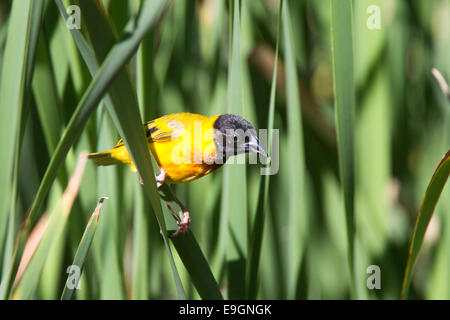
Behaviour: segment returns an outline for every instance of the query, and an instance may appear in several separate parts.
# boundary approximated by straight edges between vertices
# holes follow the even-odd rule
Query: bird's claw
[[[176,237],[181,233],[184,234],[189,230],[190,224],[191,219],[190,218],[189,212],[185,211],[187,212],[182,212],[183,218],[181,221],[177,220],[178,230],[174,233],[169,236],[173,238]]]
[[[164,183],[167,175],[163,168],[162,170],[161,168],[161,173],[158,175],[155,174],[155,178],[157,187],[159,189]],[[142,185],[144,185],[144,183],[142,177],[140,177],[139,183]]]
[[[155,175],[155,177],[157,184],[157,188],[160,188],[164,183],[167,176],[167,172],[162,168],[160,168],[160,173],[159,175]]]

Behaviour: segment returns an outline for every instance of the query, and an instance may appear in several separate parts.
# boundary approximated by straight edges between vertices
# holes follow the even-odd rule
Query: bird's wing
[[[185,125],[183,122],[183,117],[179,114],[175,114],[171,115],[165,116],[149,122],[145,125],[146,129],[146,133],[147,137],[153,141],[163,142],[165,141],[176,140],[184,134],[186,129]]]
[[[164,123],[159,123],[159,124],[154,121],[150,121],[144,125],[146,134],[146,136],[149,142],[160,141],[160,142],[167,141],[172,139],[173,131],[173,130]]]
[[[144,126],[145,131],[147,139],[147,142],[164,142],[168,141],[177,140],[182,134],[184,130],[184,126],[183,123],[175,120],[165,121],[161,118],[147,122]],[[122,147],[125,144],[121,138],[114,148]]]

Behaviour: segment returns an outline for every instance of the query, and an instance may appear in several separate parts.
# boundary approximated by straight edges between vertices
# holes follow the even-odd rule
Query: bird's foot
[[[157,184],[157,188],[160,188],[164,183],[167,176],[167,172],[162,168],[160,168],[160,173],[159,175],[155,175],[155,177]],[[145,185],[144,184],[142,177],[139,178],[139,182],[141,185]]]
[[[167,204],[167,206],[172,215],[176,220],[178,227],[177,231],[169,236],[173,238],[177,236],[181,233],[185,233],[189,230],[190,222],[191,221],[189,212],[185,209],[180,210],[180,215],[176,214],[175,212],[170,205]],[[180,216],[182,217],[180,220]]]
[[[183,217],[181,221],[177,221],[178,229],[176,232],[170,235],[171,238],[177,237],[180,233],[184,234],[189,231],[190,223],[191,219],[190,218],[189,212],[185,211],[187,212],[179,212],[181,213]]]
[[[167,176],[167,172],[162,168],[160,168],[160,173],[159,175],[155,175],[155,177],[157,184],[157,188],[160,188],[164,183]]]

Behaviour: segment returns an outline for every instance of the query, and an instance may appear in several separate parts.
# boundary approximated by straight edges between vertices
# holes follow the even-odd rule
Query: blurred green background
[[[330,0],[290,0],[286,11],[279,15],[280,1],[169,0],[129,62],[128,69],[143,122],[173,112],[192,112],[210,116],[234,110],[260,129],[270,126],[270,98],[278,39],[280,43],[272,128],[279,129],[279,173],[270,177],[270,188],[264,193],[265,177],[260,175],[259,164],[237,169],[230,165],[196,181],[171,188],[191,212],[191,229],[224,298],[293,299],[398,299],[414,223],[429,180],[450,143],[450,107],[430,71],[437,67],[448,80],[450,76],[450,0],[353,0],[353,76],[356,106],[354,127],[355,157],[355,246],[354,291],[349,280],[345,214],[340,178],[334,112]],[[0,174],[5,184],[0,187],[0,258],[2,286],[16,275],[9,275],[17,235],[36,196],[41,181],[63,133],[93,78],[54,1],[44,1],[39,25],[28,23],[23,35],[35,40],[8,57],[8,48],[15,40],[11,30],[20,33],[20,14],[29,18],[41,1],[0,1],[0,85],[5,92],[14,92],[4,83],[15,79],[19,83],[17,97],[16,104],[0,104],[5,164]],[[75,299],[173,299],[181,297],[152,206],[136,175],[127,166],[97,167],[89,161],[68,218],[49,237],[49,246],[30,272],[30,290],[24,280],[2,297],[59,299],[82,235],[99,198],[107,196],[100,215],[98,226]],[[450,195],[445,189],[428,228],[408,297],[422,299],[449,299],[450,291]],[[95,152],[111,148],[120,138],[116,120],[103,101],[90,117],[65,159],[32,228],[63,209],[57,205],[81,151]],[[81,5],[81,32],[100,66],[113,43],[126,34],[123,27],[138,13],[142,1],[79,1],[63,1],[64,6]],[[186,298],[201,298],[192,277],[198,270],[184,263],[178,254],[187,251],[169,243]],[[369,290],[366,285],[368,266],[379,265],[381,272],[381,290]],[[373,4],[380,9],[380,29],[369,29],[366,23],[373,13],[366,10]],[[251,259],[258,236],[262,240],[258,264]],[[248,293],[246,284],[258,269],[256,289]],[[135,102],[112,97],[124,111]],[[26,56],[35,49],[35,58]],[[260,229],[257,219],[265,219]]]

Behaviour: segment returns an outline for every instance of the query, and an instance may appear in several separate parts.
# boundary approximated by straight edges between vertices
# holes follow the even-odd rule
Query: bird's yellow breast
[[[167,174],[166,181],[170,183],[179,183],[191,181],[201,177],[211,172],[220,166],[214,163],[216,153],[214,139],[214,122],[218,116],[210,117],[188,113],[178,113],[161,117],[152,121],[147,124],[148,135],[152,135],[148,142],[149,149],[159,166],[165,170]],[[123,162],[132,164],[131,159],[125,147],[121,146],[115,151],[113,157]]]
[[[164,168],[167,173],[169,183],[179,183],[194,180],[207,174],[217,167],[213,162],[215,155],[215,149],[213,127],[214,122],[217,117],[209,118],[201,115],[182,113],[163,117],[156,119],[154,125],[159,128],[173,131],[173,137],[169,140],[155,141],[149,144],[151,151],[160,167]]]

